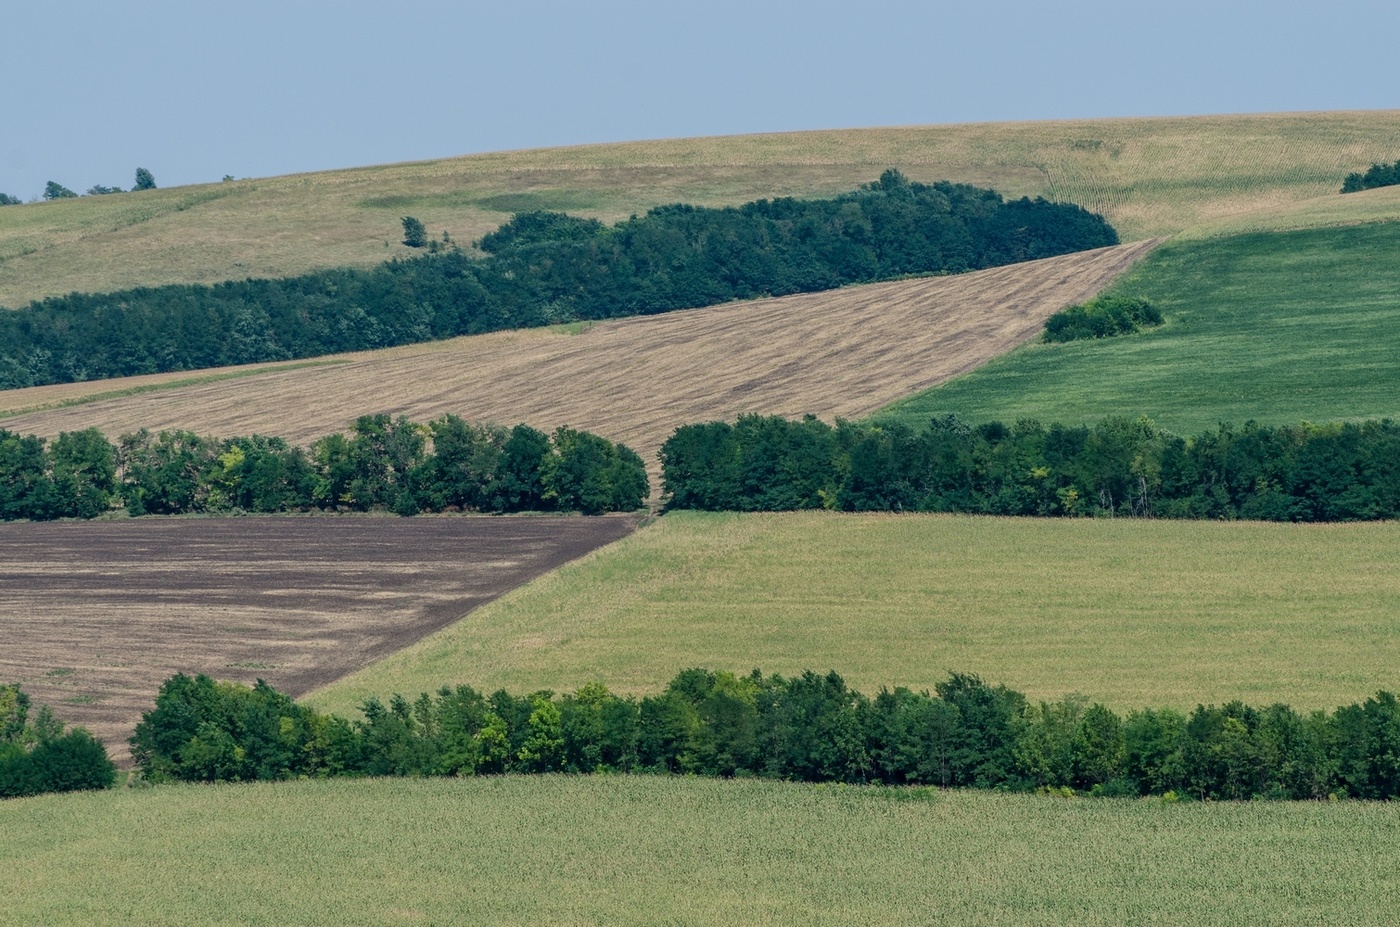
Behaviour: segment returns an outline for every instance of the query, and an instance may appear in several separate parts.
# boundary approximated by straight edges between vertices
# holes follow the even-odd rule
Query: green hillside
[[[470,924],[497,927],[533,925],[822,925],[919,924],[985,927],[1012,925],[1305,925],[1344,922],[1355,927],[1393,923],[1400,887],[1392,852],[1400,806],[1344,803],[1165,804],[1158,801],[1070,800],[1042,796],[951,793],[637,776],[338,781],[160,789],[26,799],[0,803],[0,920],[7,924],[294,927],[298,925]]]
[[[1388,194],[1363,203],[1357,193],[1299,213],[1262,217],[1259,226],[1318,223],[1321,227],[1212,234],[1203,229],[1164,244],[1109,289],[1113,293],[1147,298],[1166,315],[1166,325],[1129,336],[1058,344],[1031,343],[953,381],[893,405],[880,415],[920,425],[932,414],[954,412],[972,421],[1034,419],[1044,422],[1082,423],[1113,415],[1146,415],[1165,428],[1191,435],[1223,421],[1282,423],[1400,417],[1400,261],[1400,221],[1363,221],[1394,210],[1400,196]]]
[[[311,703],[350,718],[365,697],[435,690],[443,684],[467,683],[487,691],[571,690],[596,679],[621,692],[656,692],[685,667],[791,673],[836,669],[855,688],[869,693],[897,685],[930,689],[952,670],[976,673],[1042,699],[1078,692],[1122,710],[1242,701],[1261,706],[1279,700],[1301,709],[1328,708],[1400,685],[1400,525],[1385,523],[1330,525],[867,515],[810,512],[775,515],[670,514],[630,537],[547,575],[417,644],[313,694]]]
[[[0,306],[16,307],[46,295],[174,283],[279,276],[341,265],[365,266],[411,252],[400,243],[402,215],[418,217],[434,237],[444,230],[465,243],[499,226],[512,212],[536,209],[565,210],[614,221],[667,202],[726,206],[765,196],[832,196],[895,166],[916,181],[945,179],[994,187],[1008,196],[1037,195],[1074,202],[1105,215],[1128,242],[1336,192],[1346,174],[1400,156],[1400,110],[1385,111],[965,124],[685,139],[521,151],[74,199],[0,208]]]

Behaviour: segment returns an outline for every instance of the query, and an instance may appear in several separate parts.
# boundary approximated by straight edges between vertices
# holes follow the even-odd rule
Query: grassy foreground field
[[[381,780],[161,789],[26,799],[0,803],[0,920],[7,924],[290,925],[472,924],[486,927],[536,925],[987,925],[1273,925],[1390,925],[1400,904],[1400,873],[1393,860],[1400,805],[1277,803],[1194,805],[964,793],[924,793],[757,782],[635,777],[455,779]]]
[[[1400,206],[1400,196],[1362,200],[1339,196],[1337,210],[1305,209],[1291,219],[1329,227],[1251,232],[1215,238],[1200,236],[1164,243],[1111,288],[1111,292],[1148,298],[1167,315],[1166,325],[1127,337],[1051,345],[1031,343],[943,386],[899,402],[880,415],[920,425],[931,413],[954,412],[976,421],[1034,418],[1046,423],[1094,421],[1111,414],[1148,415],[1160,425],[1183,434],[1195,434],[1225,420],[1238,425],[1249,419],[1270,423],[1400,417],[1400,262],[1400,221],[1331,226],[1350,215],[1362,219],[1375,214],[1374,205]],[[1288,225],[1288,216],[1278,213],[1264,224]]]
[[[0,392],[0,414],[36,407],[49,410],[0,418],[11,431],[49,435],[96,426],[112,437],[142,427],[191,429],[220,436],[260,432],[303,443],[350,425],[358,415],[386,410],[422,421],[447,413],[512,425],[522,420],[542,429],[568,424],[628,443],[644,456],[657,480],[656,451],[678,425],[750,412],[856,417],[973,367],[1037,334],[1050,314],[1098,291],[1151,247],[1141,243],[949,277],[925,278],[586,325],[498,333],[324,359],[313,364],[249,369],[244,376],[168,375],[168,383],[148,377]],[[115,397],[81,404],[82,397],[111,395]]]
[[[533,582],[396,654],[311,695],[313,704],[352,717],[365,696],[430,691],[445,683],[469,683],[479,688],[570,690],[595,679],[623,692],[654,692],[685,667],[786,673],[835,669],[868,695],[885,686],[931,687],[951,670],[974,672],[1040,699],[1079,691],[1119,710],[1241,700],[1260,705],[1282,700],[1300,708],[1328,708],[1400,685],[1400,524],[1307,525],[827,514],[715,515],[672,513],[620,542]]]
[[[827,196],[873,180],[887,167],[897,167],[915,181],[946,179],[992,186],[1009,196],[1036,195],[1074,202],[1105,215],[1128,241],[1172,233],[1182,228],[1335,192],[1346,174],[1400,154],[1400,111],[1378,111],[946,125],[688,139],[521,151],[58,201],[0,209],[0,305],[14,308],[46,295],[169,283],[279,276],[330,266],[372,264],[410,251],[400,244],[400,216],[416,215],[434,237],[446,229],[463,244],[478,238],[518,210],[560,209],[613,221],[667,202],[728,205],[766,196]]]

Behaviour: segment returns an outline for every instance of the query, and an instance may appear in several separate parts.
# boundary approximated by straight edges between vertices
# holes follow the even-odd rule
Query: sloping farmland
[[[388,655],[510,589],[631,532],[637,517],[288,517],[220,519],[150,518],[82,523],[0,524],[0,680],[20,683],[37,704],[49,704],[61,720],[86,726],[121,760],[127,756],[126,740],[165,678],[180,672],[250,683],[259,677],[295,697]]]
[[[135,429],[186,429],[219,436],[259,433],[302,443],[350,425],[359,414],[387,412],[422,420],[448,413],[508,425],[523,421],[544,430],[564,425],[596,432],[636,448],[657,477],[656,451],[678,425],[749,413],[856,418],[971,369],[1039,334],[1048,315],[1099,292],[1154,244],[1142,242],[949,277],[923,278],[578,326],[497,333],[351,355],[317,363],[179,385],[191,374],[171,374],[164,389],[157,378],[139,378],[141,392],[82,403],[84,387],[94,397],[124,388],[121,380],[0,392],[0,424],[12,431],[51,436],[96,425],[112,438]],[[81,404],[25,413],[24,409],[77,401]]]

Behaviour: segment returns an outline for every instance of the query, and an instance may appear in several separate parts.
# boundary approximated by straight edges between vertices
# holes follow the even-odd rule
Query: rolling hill
[[[910,280],[599,323],[488,334],[296,364],[196,375],[168,375],[0,392],[3,428],[46,435],[97,426],[113,437],[138,428],[185,429],[220,435],[263,433],[302,443],[349,425],[359,415],[375,412],[404,414],[419,421],[451,412],[472,420],[582,428],[634,446],[657,474],[656,451],[678,425],[750,412],[856,417],[971,368],[1037,334],[1049,314],[1094,294],[1153,246],[1144,242],[961,275]]]
[[[1239,425],[1250,419],[1269,424],[1400,417],[1400,267],[1394,259],[1400,240],[1400,187],[1326,198],[1194,230],[1168,241],[1113,285],[1110,292],[1146,298],[1165,314],[1165,325],[1125,337],[1056,344],[1031,343],[951,382],[895,404],[880,415],[917,424],[938,413],[955,412],[972,421],[1034,419],[1044,422],[1081,423],[1112,415],[1149,416],[1160,426],[1191,436],[1224,421]]]
[[[473,241],[518,211],[554,208],[614,221],[667,202],[725,206],[761,197],[830,195],[874,179],[886,167],[897,167],[915,181],[950,180],[990,186],[1009,196],[1040,196],[1077,203],[1106,216],[1128,242],[1336,192],[1345,174],[1400,155],[1400,111],[1376,111],[947,125],[670,140],[512,152],[84,198],[0,209],[0,305],[14,308],[49,294],[292,274],[332,266],[373,264],[410,251],[400,244],[400,216],[419,217],[434,237],[446,230],[459,242]]]

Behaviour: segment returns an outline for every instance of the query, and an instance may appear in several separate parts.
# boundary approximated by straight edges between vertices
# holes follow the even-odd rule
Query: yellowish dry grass
[[[1036,195],[1072,201],[1105,214],[1128,240],[1169,234],[1187,227],[1336,192],[1345,174],[1400,153],[1400,110],[1390,111],[968,124],[686,139],[510,152],[27,205],[0,209],[0,305],[14,307],[44,295],[148,285],[282,275],[330,266],[371,264],[409,251],[400,244],[400,216],[414,214],[436,235],[444,230],[466,243],[498,225],[510,212],[534,208],[564,209],[612,221],[663,203],[732,204],[759,197],[830,195],[874,179],[886,167],[898,167],[916,180],[946,179],[992,186],[1011,196]]]
[[[656,470],[656,451],[679,424],[752,413],[855,418],[970,369],[1038,334],[1047,315],[1098,292],[1151,246],[1140,243],[950,277],[926,278],[573,327],[505,332],[333,358],[328,363],[160,388],[143,381],[143,392],[0,419],[8,430],[50,436],[95,425],[111,436],[139,429],[185,428],[216,435],[263,433],[303,443],[348,425],[360,414],[385,411],[423,420],[451,412],[473,420],[583,428],[632,445]],[[81,385],[69,385],[0,393],[0,409],[43,407],[81,399]],[[94,394],[123,390],[127,381],[113,380],[85,385]]]

